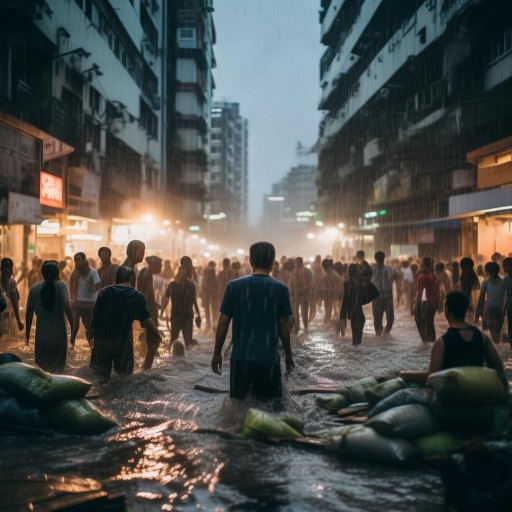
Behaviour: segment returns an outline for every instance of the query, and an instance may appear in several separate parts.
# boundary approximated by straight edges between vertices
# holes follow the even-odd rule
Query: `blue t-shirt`
[[[232,335],[233,345],[231,360],[275,363],[279,362],[279,354],[277,348],[279,339],[278,322],[280,318],[289,317],[292,313],[288,288],[282,283],[267,275],[259,274],[254,274],[228,282],[221,306],[220,311],[233,319]]]

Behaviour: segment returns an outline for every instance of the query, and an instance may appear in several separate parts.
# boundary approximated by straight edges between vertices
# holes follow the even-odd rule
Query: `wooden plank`
[[[357,415],[363,412],[365,412],[369,410],[369,405],[366,405],[362,406],[355,407],[349,408],[351,407],[341,409],[337,411],[337,415],[340,417],[348,417]]]

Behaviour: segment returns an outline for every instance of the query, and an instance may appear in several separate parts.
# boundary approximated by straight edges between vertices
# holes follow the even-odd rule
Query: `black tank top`
[[[443,337],[445,348],[444,354],[443,369],[464,366],[483,366],[485,351],[485,338],[479,329],[470,325],[467,328],[461,329],[450,327]],[[473,331],[473,336],[471,341],[467,341],[461,336],[460,331]]]

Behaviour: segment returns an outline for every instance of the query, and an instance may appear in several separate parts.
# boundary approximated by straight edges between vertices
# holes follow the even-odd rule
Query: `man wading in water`
[[[211,363],[212,370],[220,376],[222,365],[222,348],[226,338],[231,320],[233,319],[232,351],[230,363],[230,397],[243,400],[250,392],[255,399],[266,400],[282,397],[281,369],[277,343],[281,339],[285,354],[286,373],[290,373],[294,367],[290,342],[290,331],[288,319],[292,314],[288,288],[270,276],[275,258],[275,247],[267,242],[257,242],[250,247],[250,260],[252,275],[230,281],[227,285],[220,309],[221,313],[217,327],[214,354]]]

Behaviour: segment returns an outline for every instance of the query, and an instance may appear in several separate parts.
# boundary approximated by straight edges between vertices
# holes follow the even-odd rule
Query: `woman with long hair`
[[[65,321],[66,316],[69,323],[73,326],[73,319],[68,288],[66,284],[59,279],[60,263],[52,259],[43,263],[40,271],[45,281],[36,283],[29,289],[26,311],[26,344],[29,344],[32,323],[34,312],[37,318],[35,338],[35,363],[43,369],[50,372],[59,373],[63,371],[66,363],[67,347],[67,333]]]
[[[501,343],[501,331],[504,319],[504,312],[506,293],[505,283],[500,276],[500,267],[498,263],[494,262],[488,262],[485,266],[485,271],[488,275],[487,279],[482,283],[480,290],[480,294],[475,314],[475,323],[478,323],[480,317],[482,317],[482,327],[490,331],[492,341],[495,343]]]
[[[422,342],[434,342],[436,338],[434,319],[439,301],[439,287],[433,271],[433,262],[431,257],[424,257],[421,264],[420,271],[417,277],[416,284],[416,293],[414,305],[414,312],[415,320]]]
[[[94,305],[96,301],[98,291],[101,287],[101,281],[98,273],[95,269],[91,269],[89,262],[86,256],[83,252],[79,252],[74,255],[75,268],[70,277],[70,294],[74,320],[71,337],[71,345],[74,346],[79,327],[80,318],[85,328],[87,341],[92,349],[92,336],[90,330],[90,326]]]

